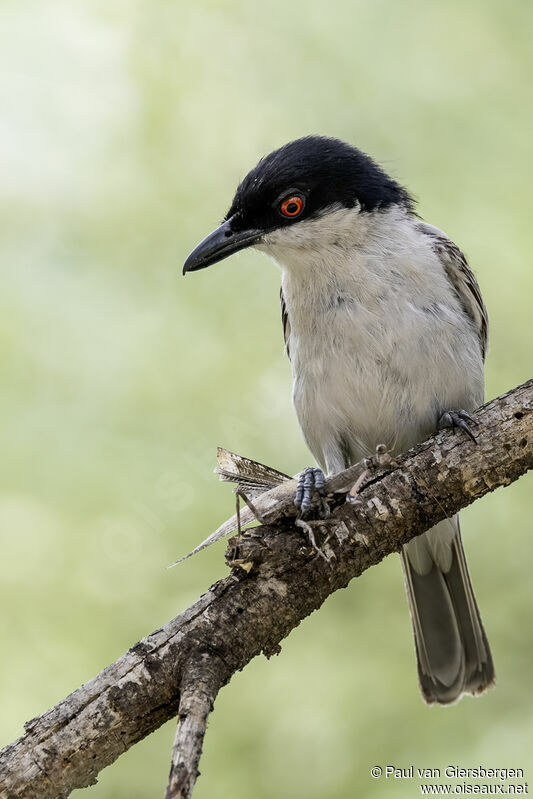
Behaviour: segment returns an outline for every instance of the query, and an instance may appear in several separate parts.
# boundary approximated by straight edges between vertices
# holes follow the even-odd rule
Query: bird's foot
[[[447,428],[454,430],[458,428],[462,430],[476,443],[476,438],[470,428],[469,424],[476,424],[475,420],[471,417],[469,413],[463,410],[457,411],[450,411],[443,413],[438,422],[438,429],[441,430]]]
[[[308,467],[301,472],[298,479],[298,483],[294,501],[295,506],[301,510],[302,515],[306,514],[310,508],[314,493],[318,496],[321,508],[320,513],[320,518],[326,518],[330,512],[329,507],[325,499],[325,478],[322,470],[314,467]]]
[[[352,487],[347,495],[346,500],[349,503],[356,503],[358,495],[368,483],[372,476],[372,473],[380,469],[390,470],[395,468],[397,463],[384,444],[380,444],[376,446],[375,455],[364,459],[363,463],[365,467],[365,469]]]

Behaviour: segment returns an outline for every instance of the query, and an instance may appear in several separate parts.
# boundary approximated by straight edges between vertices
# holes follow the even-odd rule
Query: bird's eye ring
[[[304,198],[300,195],[291,195],[282,201],[279,207],[280,213],[284,216],[290,218],[294,218],[300,215],[304,209],[305,203]]]

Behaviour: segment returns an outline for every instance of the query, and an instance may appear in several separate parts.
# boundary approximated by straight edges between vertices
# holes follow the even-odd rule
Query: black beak
[[[232,218],[230,218],[198,244],[188,257],[183,267],[183,274],[205,268],[222,260],[234,253],[256,243],[261,237],[263,231],[251,230],[232,232],[231,227]]]

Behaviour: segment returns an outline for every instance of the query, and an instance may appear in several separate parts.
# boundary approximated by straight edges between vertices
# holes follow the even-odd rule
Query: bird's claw
[[[468,423],[472,424],[476,424],[476,423],[469,413],[463,410],[457,411],[448,411],[442,414],[438,423],[438,429],[441,430],[447,428],[454,430],[458,428],[462,430],[476,443],[476,438],[471,429]]]
[[[313,498],[313,494],[317,493],[320,499],[323,519],[329,514],[329,508],[325,499],[325,478],[322,470],[314,467],[308,467],[301,472],[298,478],[297,488],[294,500],[295,505],[304,514],[309,510]]]

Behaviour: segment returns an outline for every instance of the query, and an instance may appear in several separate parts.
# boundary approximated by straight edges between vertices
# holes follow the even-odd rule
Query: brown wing
[[[238,483],[239,487],[246,493],[249,498],[253,499],[260,494],[290,479],[290,476],[258,462],[232,452],[218,446],[217,451],[218,466],[215,470],[221,481]]]
[[[488,343],[488,316],[477,280],[464,255],[457,245],[452,241],[439,229],[425,223],[420,223],[418,227],[424,233],[430,236],[433,240],[433,246],[441,261],[448,277],[460,301],[463,308],[474,324],[478,332],[482,355],[485,359]]]
[[[281,316],[282,314],[282,325],[285,345],[286,353],[290,361],[289,341],[290,333],[290,324],[286,305],[282,289],[280,287]]]

